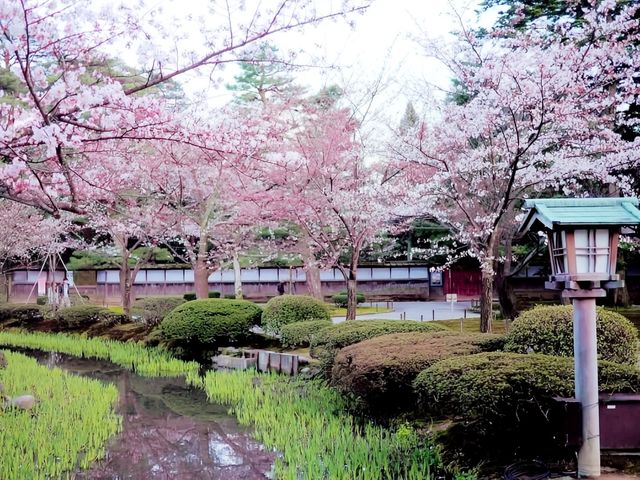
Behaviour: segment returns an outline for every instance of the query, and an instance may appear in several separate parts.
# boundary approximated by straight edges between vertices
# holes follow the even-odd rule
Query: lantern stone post
[[[619,288],[625,284],[616,273],[618,238],[622,227],[640,225],[640,212],[637,198],[581,198],[577,199],[538,199],[525,201],[524,208],[530,210],[520,229],[520,235],[530,231],[543,231],[547,233],[552,273],[545,287],[562,291],[562,297],[572,301],[573,309],[575,384],[575,395],[582,407],[582,442],[578,455],[578,477],[600,477],[600,439],[596,318],[596,299],[606,296],[606,289]]]

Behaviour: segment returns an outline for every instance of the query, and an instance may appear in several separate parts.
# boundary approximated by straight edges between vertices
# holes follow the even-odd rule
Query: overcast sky
[[[437,61],[427,58],[415,39],[426,36],[446,42],[451,40],[450,33],[460,27],[454,11],[462,16],[467,25],[476,24],[479,0],[375,0],[370,8],[363,15],[354,15],[355,27],[351,29],[343,23],[325,22],[314,28],[306,28],[301,32],[292,32],[269,39],[283,52],[293,49],[302,49],[305,53],[298,57],[298,62],[340,67],[335,69],[309,68],[296,73],[297,82],[306,87],[312,93],[326,85],[337,84],[353,88],[371,83],[380,76],[384,77],[386,88],[380,98],[386,103],[393,98],[392,110],[402,112],[409,97],[415,97],[424,80],[444,88],[449,87],[449,77],[447,72]],[[189,93],[207,88],[207,97],[213,103],[226,103],[232,95],[221,85],[208,86],[203,80],[193,82],[185,88]],[[224,74],[230,79],[239,71],[237,67],[231,67]],[[484,24],[491,21],[491,15],[484,15]]]

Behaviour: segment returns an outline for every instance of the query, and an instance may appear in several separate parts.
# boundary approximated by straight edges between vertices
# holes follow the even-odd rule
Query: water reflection
[[[25,352],[36,357],[42,363],[50,367],[56,366],[72,372],[117,384],[120,394],[118,411],[123,417],[123,432],[110,442],[106,459],[84,472],[77,472],[76,479],[190,480],[213,479],[229,480],[274,478],[272,471],[275,454],[251,439],[248,431],[238,425],[235,419],[226,413],[226,407],[210,404],[202,390],[190,388],[182,379],[170,378],[151,379],[138,376],[108,362],[97,360],[82,359],[54,353],[32,352]]]

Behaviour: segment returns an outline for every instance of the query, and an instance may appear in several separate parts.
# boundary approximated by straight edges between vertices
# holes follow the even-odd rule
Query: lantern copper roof
[[[639,203],[638,198],[628,197],[622,198],[568,198],[546,199],[534,199],[526,200],[523,208],[529,209],[526,219],[522,223],[518,233],[523,234],[531,229],[552,230],[562,226],[567,227],[606,226],[631,226],[640,225],[640,211],[637,207]]]

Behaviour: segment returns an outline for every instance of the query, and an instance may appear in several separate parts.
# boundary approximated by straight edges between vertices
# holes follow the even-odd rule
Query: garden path
[[[471,301],[464,301],[453,303],[453,309],[450,303],[441,301],[424,301],[422,302],[389,302],[389,306],[393,308],[393,312],[383,313],[375,313],[356,316],[358,320],[376,319],[397,320],[405,319],[410,320],[425,320],[423,321],[458,319],[464,317],[466,310],[466,318],[478,318],[479,315],[470,311]],[[339,323],[345,320],[344,316],[331,317],[334,323]],[[373,307],[377,305],[382,308],[387,306],[387,302],[372,303]],[[363,305],[370,306],[368,302]]]

